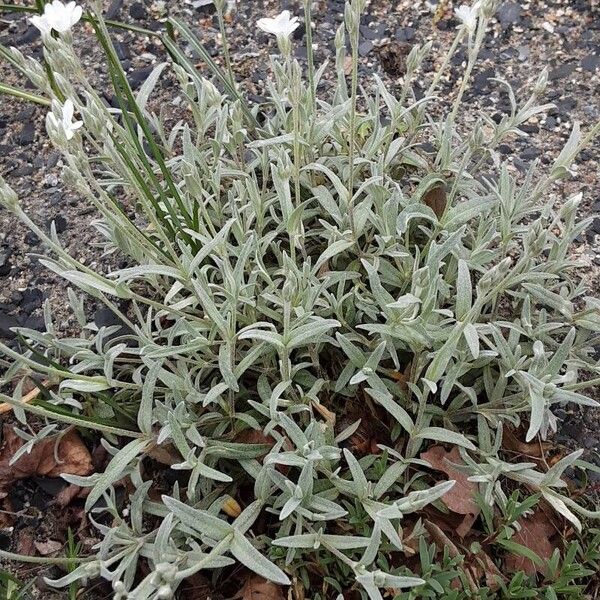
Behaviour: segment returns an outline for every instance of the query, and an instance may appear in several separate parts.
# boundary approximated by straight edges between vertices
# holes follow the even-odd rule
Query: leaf
[[[458,535],[465,537],[481,510],[475,500],[475,495],[478,491],[478,484],[467,480],[469,475],[455,468],[449,463],[464,464],[457,447],[453,447],[450,451],[439,445],[430,448],[425,452],[421,453],[420,458],[427,461],[433,469],[445,473],[450,479],[456,482],[454,486],[441,497],[442,501],[451,511],[466,516],[457,530]]]
[[[148,439],[139,438],[133,440],[117,452],[108,465],[104,473],[100,475],[89,495],[86,501],[85,507],[88,512],[102,496],[105,491],[115,482],[122,477],[124,471],[131,466],[132,461],[143,451],[148,444]]]
[[[477,450],[473,443],[468,440],[463,434],[439,427],[424,427],[415,437],[417,438],[434,440],[463,447],[470,450]]]
[[[234,555],[237,560],[256,573],[275,583],[285,585],[289,585],[290,581],[286,574],[278,567],[270,561],[260,552],[238,531],[234,531],[234,535],[229,548],[230,552]]]
[[[509,542],[502,541],[502,545],[511,552],[505,559],[506,569],[511,572],[523,571],[529,575],[534,575],[538,572],[545,573],[545,561],[549,560],[558,544],[553,540],[558,530],[543,510],[537,510],[531,517],[518,519],[520,530],[515,532]],[[536,556],[543,560],[535,560]]]
[[[243,600],[285,600],[286,597],[280,585],[267,580],[257,575],[251,575],[246,581],[238,596]]]
[[[35,444],[30,453],[25,453],[10,466],[9,463],[11,459],[24,442],[14,431],[11,426],[5,425],[3,429],[4,444],[0,452],[0,495],[5,495],[13,483],[18,480],[34,476],[49,477],[58,477],[63,474],[70,474],[82,476],[90,474],[93,470],[92,459],[90,453],[75,431],[70,431],[60,438],[55,436],[45,438]],[[60,462],[55,461],[55,446],[58,442],[56,453]]]

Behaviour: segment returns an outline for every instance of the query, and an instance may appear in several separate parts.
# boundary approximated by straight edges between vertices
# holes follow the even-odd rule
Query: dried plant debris
[[[227,30],[233,14],[223,1],[213,7],[222,59],[177,18],[168,17],[168,33],[136,27],[133,32],[154,39],[164,56],[154,65],[129,74],[96,2],[87,11],[56,0],[30,19],[41,38],[43,58],[0,46],[1,55],[34,86],[1,90],[44,107],[48,140],[63,154],[62,178],[98,213],[94,231],[102,251],[119,265],[109,270],[77,258],[77,249],[60,243],[61,223],[41,228],[11,186],[0,178],[0,199],[6,210],[29,227],[45,250],[39,263],[70,283],[68,302],[80,329],[75,336],[61,336],[46,303],[42,326],[17,329],[12,345],[0,344],[7,367],[0,401],[11,407],[19,429],[7,429],[2,485],[36,474],[60,476],[71,485],[57,493],[54,504],[86,513],[84,560],[65,559],[64,537],[49,534],[43,541],[21,527],[21,553],[46,555],[43,564],[57,564],[46,585],[64,589],[105,582],[117,599],[153,600],[191,596],[304,599],[454,597],[559,597],[565,589],[587,594],[600,543],[592,527],[600,512],[570,483],[591,469],[581,452],[548,447],[565,406],[597,407],[589,393],[600,374],[595,348],[600,330],[600,303],[587,288],[571,245],[591,222],[577,218],[584,192],[575,188],[555,204],[558,183],[576,176],[576,159],[600,134],[600,123],[573,124],[566,146],[551,159],[516,172],[506,142],[533,132],[528,125],[553,108],[543,99],[550,74],[544,69],[530,89],[517,91],[501,77],[473,71],[497,3],[489,0],[453,8],[447,1],[435,16],[438,27],[451,20],[455,40],[447,57],[437,57],[432,43],[379,46],[381,66],[398,74],[391,88],[379,77],[363,77],[361,59],[374,47],[361,21],[367,2],[351,0],[342,12],[327,88],[311,42],[314,2],[304,1],[305,14],[263,15],[256,25],[273,43],[264,95],[253,105],[237,82]],[[77,48],[83,20],[104,53],[110,100],[86,76]],[[471,86],[494,82],[510,110],[462,119]],[[176,110],[157,108],[155,93],[158,88],[178,99]],[[129,11],[136,19],[165,14],[159,3]],[[453,92],[446,90],[449,68],[465,63]],[[22,391],[29,380],[53,382],[31,397]],[[300,37],[306,36],[306,68],[295,58]],[[92,435],[94,454],[81,442],[78,431]],[[103,307],[92,320],[86,307],[90,299]],[[438,65],[431,76],[423,77],[424,64]]]

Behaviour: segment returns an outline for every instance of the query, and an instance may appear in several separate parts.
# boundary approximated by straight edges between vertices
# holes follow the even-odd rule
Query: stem
[[[351,91],[350,125],[349,140],[349,173],[348,196],[348,211],[351,229],[354,239],[356,236],[356,232],[354,218],[354,202],[353,198],[354,192],[354,156],[355,138],[356,116],[356,108],[358,81],[358,53],[359,31],[359,15],[357,15],[355,25],[352,32],[353,38],[351,41],[352,53],[352,68]]]
[[[228,40],[226,32],[223,11],[223,6],[219,6],[217,12],[218,19],[220,32],[222,41],[223,53],[230,83],[233,88],[235,88],[235,81],[231,61]]]
[[[4,83],[0,83],[0,94],[7,94],[17,98],[36,103],[42,105],[46,106],[50,106],[51,102],[47,99],[32,93],[14,87]]]
[[[309,90],[311,105],[314,111],[316,100],[316,92],[314,80],[314,58],[312,38],[312,18],[311,16],[312,0],[305,0],[304,5],[304,14],[306,33],[307,59],[308,63],[308,72]]]
[[[468,82],[478,56],[485,33],[488,20],[482,17],[479,20],[473,47],[470,52],[467,66],[464,74],[461,83],[457,96],[453,104],[453,107],[449,118],[452,123],[454,122],[464,94],[467,88]]]

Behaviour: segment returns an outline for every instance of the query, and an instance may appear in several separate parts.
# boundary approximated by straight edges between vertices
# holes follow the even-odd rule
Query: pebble
[[[600,69],[600,54],[590,54],[582,59],[581,64],[582,68],[587,71],[594,71]]]
[[[549,79],[552,80],[563,79],[569,77],[574,70],[576,65],[572,63],[566,63],[561,65],[550,71],[549,75]]]
[[[129,13],[132,18],[138,20],[142,20],[146,18],[148,13],[144,5],[140,2],[134,2],[129,9]]]
[[[521,5],[515,2],[505,2],[497,8],[496,16],[501,25],[505,27],[514,24],[519,23],[521,16]]]
[[[30,144],[34,141],[35,137],[35,126],[33,122],[29,122],[24,124],[19,135],[19,143],[22,145],[26,145]]]
[[[366,56],[370,53],[373,48],[373,44],[371,41],[367,40],[359,44],[358,52],[362,57]]]

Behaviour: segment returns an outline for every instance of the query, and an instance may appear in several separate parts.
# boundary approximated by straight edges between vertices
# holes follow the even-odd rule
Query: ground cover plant
[[[78,337],[58,337],[46,306],[46,332],[19,329],[19,348],[0,344],[7,367],[3,400],[20,423],[9,439],[15,448],[11,465],[35,456],[37,468],[61,473],[84,498],[88,517],[102,538],[91,555],[39,559],[0,552],[1,557],[59,565],[64,573],[49,583],[72,590],[100,577],[112,585],[115,599],[175,598],[195,576],[207,577],[212,589],[249,598],[467,598],[584,597],[598,563],[600,538],[591,526],[600,513],[570,484],[589,467],[578,452],[549,455],[545,440],[557,429],[556,408],[567,404],[596,405],[585,393],[599,384],[600,368],[595,352],[600,328],[600,302],[588,292],[570,252],[572,242],[588,225],[576,217],[581,193],[553,205],[548,199],[556,181],[568,177],[579,150],[598,136],[600,125],[574,126],[569,141],[549,169],[534,163],[525,177],[517,178],[495,149],[533,116],[544,112],[545,71],[530,91],[516,91],[500,79],[513,109],[499,121],[484,114],[474,124],[461,121],[461,105],[495,2],[488,0],[456,9],[461,25],[425,96],[417,97],[411,85],[432,46],[413,47],[401,91],[393,96],[380,80],[358,81],[358,32],[364,0],[349,1],[336,41],[336,64],[313,65],[309,27],[306,71],[292,55],[292,35],[299,20],[286,11],[257,25],[278,39],[267,103],[251,107],[238,90],[230,65],[223,15],[226,3],[218,2],[226,68],[217,66],[184,23],[170,19],[164,60],[134,95],[111,42],[110,31],[97,2],[88,11],[56,1],[30,8],[45,43],[43,63],[4,47],[0,52],[38,88],[37,94],[3,85],[2,91],[48,105],[47,134],[65,158],[64,178],[100,213],[96,226],[105,252],[119,257],[124,267],[104,274],[82,264],[63,249],[55,229],[47,233],[24,212],[15,193],[0,179],[0,197],[47,246],[41,262],[73,284],[70,300],[82,330]],[[72,42],[85,20],[106,53],[107,72],[120,108],[109,108],[87,78]],[[465,73],[446,114],[433,118],[437,86],[453,54],[463,42],[469,47]],[[155,85],[169,74],[177,80],[186,108],[178,122],[148,109]],[[76,431],[93,433],[109,457],[103,470],[96,472]],[[86,296],[108,307],[119,324],[97,328],[86,315]],[[331,93],[321,93],[324,69],[335,69],[338,85]],[[58,461],[45,467],[39,458],[54,452]],[[204,60],[206,71],[196,69],[191,51]],[[80,457],[72,466],[65,446]],[[311,2],[306,1],[304,18],[310,22]],[[7,589],[19,584],[7,576]]]

